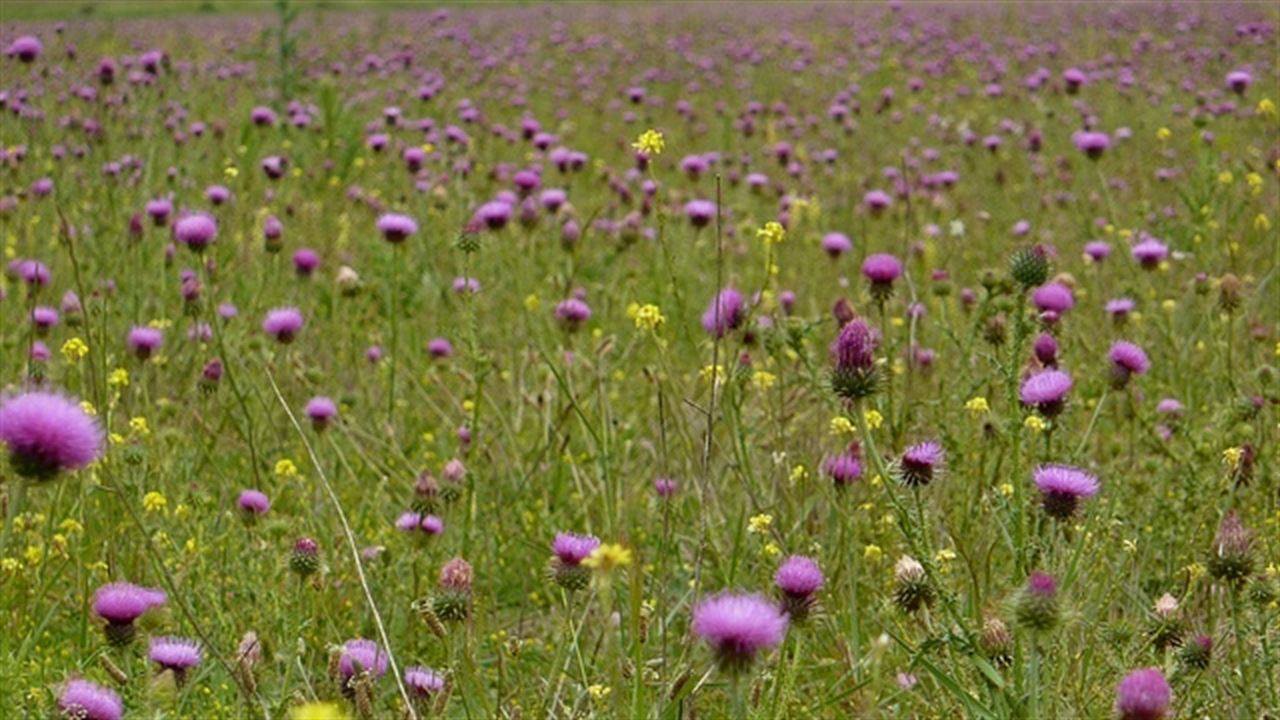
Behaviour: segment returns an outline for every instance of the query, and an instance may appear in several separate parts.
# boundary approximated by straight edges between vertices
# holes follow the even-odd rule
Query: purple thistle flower
[[[496,200],[484,204],[478,208],[475,214],[476,221],[493,231],[498,231],[505,227],[511,219],[513,208],[510,203]]]
[[[0,399],[0,442],[7,447],[12,467],[19,476],[38,481],[53,479],[59,472],[84,468],[102,455],[104,434],[97,420],[87,414],[78,403],[61,395],[43,391],[30,391]]]
[[[758,652],[777,645],[783,640],[789,619],[775,604],[757,594],[735,594],[726,592],[703,600],[693,611],[692,630],[712,647],[721,668],[735,673],[746,670],[754,660]]]
[[[274,337],[279,343],[286,344],[292,342],[305,323],[302,314],[296,307],[281,307],[268,311],[262,323],[262,328],[265,333]]]
[[[145,205],[145,212],[152,220],[154,225],[158,227],[162,227],[166,226],[169,216],[173,213],[173,206],[172,201],[167,198],[161,198],[149,201]]]
[[[1117,686],[1115,709],[1122,720],[1159,720],[1167,714],[1171,700],[1171,688],[1159,669],[1154,667],[1150,667],[1136,670],[1125,676]]]
[[[311,421],[314,429],[318,431],[326,429],[333,419],[337,417],[338,411],[335,401],[325,396],[316,396],[307,403],[304,409],[305,413]]]
[[[17,38],[6,48],[5,55],[12,58],[15,58],[24,63],[32,63],[37,59],[43,50],[43,46],[41,42],[37,37],[29,35],[25,35]]]
[[[1110,148],[1111,140],[1107,133],[1090,131],[1082,131],[1074,134],[1072,138],[1074,146],[1089,158],[1095,160],[1100,158]]]
[[[591,318],[592,312],[587,302],[575,297],[564,300],[558,304],[553,312],[556,318],[566,330],[573,331],[578,329]]]
[[[917,487],[929,484],[932,480],[944,459],[944,451],[941,445],[935,441],[927,441],[908,447],[904,452],[900,461],[902,482],[909,487]]]
[[[134,621],[151,609],[164,605],[167,601],[167,595],[161,590],[137,586],[129,583],[118,582],[101,586],[95,593],[93,601],[94,612],[100,617],[107,621],[104,630],[106,636],[111,643],[117,645],[127,645],[132,641],[135,634]]]
[[[1042,502],[1046,513],[1052,517],[1064,520],[1073,515],[1080,500],[1093,497],[1098,491],[1099,487],[1097,477],[1081,469],[1064,465],[1046,465],[1034,469],[1033,478],[1035,484],[1042,494]]]
[[[832,376],[832,385],[836,394],[848,400],[858,400],[874,393],[877,379],[874,354],[879,344],[879,333],[860,318],[855,318],[844,324],[829,350],[833,365]]]
[[[851,241],[845,234],[837,232],[833,232],[825,235],[822,239],[821,244],[823,249],[830,257],[834,259],[839,257],[843,254],[851,251],[853,247]]]
[[[1034,408],[1047,418],[1052,418],[1061,412],[1067,395],[1073,386],[1073,381],[1067,373],[1054,369],[1047,369],[1034,374],[1024,380],[1020,389],[1020,399],[1023,404]]]
[[[377,221],[377,228],[383,235],[385,240],[394,244],[402,242],[418,231],[418,225],[414,219],[406,215],[388,213],[379,217]]]
[[[1141,375],[1148,371],[1150,364],[1145,352],[1138,345],[1125,341],[1117,341],[1112,346],[1108,354],[1108,358],[1112,364],[1113,378],[1116,385],[1122,387],[1128,380],[1131,375]]]
[[[36,306],[31,313],[31,320],[38,334],[44,335],[51,328],[57,325],[59,321],[59,314],[55,309],[45,306]]]
[[[729,332],[739,327],[745,318],[744,299],[740,292],[732,287],[727,287],[719,292],[711,302],[702,316],[701,323],[706,332],[716,338],[720,338]]]
[[[1117,321],[1122,321],[1135,309],[1136,303],[1132,300],[1128,298],[1117,298],[1108,301],[1105,305],[1105,312]]]
[[[127,344],[135,356],[140,360],[146,360],[163,345],[163,333],[159,329],[143,326],[134,326],[127,335]]]
[[[816,593],[824,584],[825,578],[818,564],[811,558],[793,554],[781,564],[774,577],[775,583],[782,595],[782,606],[787,615],[795,621],[802,621],[807,617],[816,601]]]
[[[1084,255],[1094,262],[1100,263],[1110,255],[1111,251],[1111,247],[1108,243],[1101,241],[1094,241],[1087,243],[1084,247]]]
[[[863,201],[863,205],[874,215],[878,215],[888,208],[892,205],[892,198],[886,192],[879,190],[871,190],[864,194]]]
[[[878,302],[882,302],[892,294],[893,283],[902,275],[903,270],[901,262],[893,255],[884,253],[869,255],[864,261],[861,268],[862,274],[871,284],[871,292]]]
[[[403,675],[405,684],[413,697],[419,700],[429,698],[445,688],[445,679],[441,674],[430,668],[419,666],[409,666],[404,671]]]
[[[246,489],[240,493],[237,499],[237,507],[248,517],[259,516],[268,512],[271,506],[270,501],[267,495],[260,491],[255,489]]]
[[[1074,295],[1070,288],[1060,283],[1049,283],[1036,289],[1032,296],[1033,303],[1042,311],[1050,311],[1060,314],[1073,308],[1075,303]]]
[[[9,273],[28,285],[36,287],[47,285],[51,279],[50,271],[46,265],[36,260],[26,259],[28,260],[16,260],[9,263],[8,268]]]
[[[1158,239],[1148,236],[1140,242],[1132,247],[1131,252],[1133,258],[1145,269],[1154,269],[1169,256],[1168,247]]]
[[[852,484],[861,477],[863,472],[856,443],[850,447],[846,452],[828,457],[823,461],[823,470],[833,481],[837,487],[844,487]]]
[[[594,536],[586,535],[579,535],[568,533],[557,533],[552,544],[552,551],[559,561],[569,566],[577,566],[599,547],[601,541]]]
[[[64,684],[59,695],[57,705],[63,717],[79,720],[119,720],[123,717],[124,707],[120,696],[112,690],[89,681],[81,679],[73,679]]]
[[[702,228],[707,226],[716,217],[717,209],[714,201],[700,200],[692,200],[685,204],[684,209],[685,214],[694,228]]]
[[[1243,95],[1253,81],[1253,77],[1249,72],[1242,70],[1236,70],[1226,74],[1226,83],[1229,88],[1238,95]]]
[[[202,657],[202,649],[197,641],[174,637],[157,637],[151,639],[149,645],[149,659],[159,665],[162,669],[173,671],[180,685],[187,671],[200,664]]]
[[[1042,631],[1052,628],[1058,621],[1058,604],[1057,599],[1058,583],[1054,577],[1044,572],[1036,571],[1031,573],[1015,606],[1015,612],[1019,622],[1033,630]]]
[[[213,218],[206,214],[200,213],[186,215],[179,219],[174,226],[173,231],[174,239],[196,252],[201,252],[216,239],[217,225]]]
[[[438,337],[429,340],[426,347],[428,354],[437,359],[450,358],[453,354],[453,347],[449,341],[444,338]]]
[[[300,277],[306,278],[311,276],[320,264],[320,256],[313,250],[309,248],[300,248],[293,254],[292,259],[296,274]]]
[[[1041,333],[1033,343],[1033,353],[1042,366],[1049,368],[1057,366],[1057,359],[1059,348],[1056,340],[1050,333]]]
[[[663,477],[659,477],[654,480],[654,489],[659,498],[668,499],[676,494],[678,490],[678,484],[674,479]]]
[[[346,686],[358,673],[367,672],[375,678],[381,677],[386,672],[388,661],[388,656],[377,643],[371,640],[361,638],[350,640],[343,645],[339,662],[339,672]]]

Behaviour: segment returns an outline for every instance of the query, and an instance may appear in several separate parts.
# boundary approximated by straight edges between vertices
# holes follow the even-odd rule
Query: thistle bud
[[[289,563],[290,569],[301,578],[305,579],[316,572],[319,568],[318,545],[314,539],[304,537],[296,541],[290,556]]]
[[[440,494],[440,486],[435,477],[428,471],[423,471],[416,479],[413,490],[414,494],[412,505],[415,512],[422,513],[433,512],[436,508]]]
[[[1020,624],[1034,631],[1046,631],[1052,629],[1059,621],[1059,606],[1057,596],[1057,580],[1050,575],[1042,572],[1033,572],[1029,577],[1027,583],[1017,598],[1015,609],[1017,619]]]
[[[441,570],[439,583],[440,593],[433,599],[432,610],[442,621],[458,621],[466,619],[470,613],[473,572],[471,565],[461,557],[456,557],[445,563]]]
[[[1236,512],[1232,509],[1222,520],[1213,543],[1212,553],[1208,563],[1208,570],[1211,576],[1218,580],[1233,584],[1239,584],[1251,573],[1253,564],[1252,551],[1252,534],[1241,522]]]
[[[1024,290],[1041,285],[1047,280],[1049,271],[1048,251],[1040,244],[1017,251],[1010,259],[1010,273],[1012,277]]]
[[[1218,282],[1219,292],[1219,306],[1223,312],[1230,314],[1240,307],[1242,296],[1242,283],[1238,277],[1229,273],[1220,278]]]
[[[859,400],[874,394],[877,383],[877,372],[874,355],[879,343],[879,333],[861,319],[854,319],[843,326],[839,334],[829,347],[832,363],[831,381],[834,393],[847,400]]]
[[[979,648],[986,657],[997,667],[1006,667],[1012,663],[1013,640],[1007,625],[997,617],[988,617],[984,622],[981,634],[978,639]]]
[[[1150,621],[1148,635],[1154,647],[1158,650],[1164,650],[1170,647],[1175,647],[1181,644],[1185,626],[1181,616],[1178,600],[1170,594],[1166,593],[1156,601]]]
[[[1179,654],[1179,659],[1183,666],[1190,669],[1201,670],[1206,669],[1210,664],[1212,653],[1213,641],[1210,636],[1201,634],[1194,637],[1183,646]]]
[[[895,587],[893,597],[894,602],[903,612],[912,613],[931,604],[934,596],[934,592],[928,581],[924,567],[920,562],[909,556],[904,556],[897,561],[894,567],[894,575]]]

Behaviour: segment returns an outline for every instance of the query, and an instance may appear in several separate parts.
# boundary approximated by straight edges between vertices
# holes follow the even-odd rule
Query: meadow
[[[409,7],[356,3],[12,3],[0,7],[0,402],[0,718],[276,718],[302,720],[389,718],[1280,718],[1280,84],[1276,6],[1244,3],[1022,4],[490,4]]]

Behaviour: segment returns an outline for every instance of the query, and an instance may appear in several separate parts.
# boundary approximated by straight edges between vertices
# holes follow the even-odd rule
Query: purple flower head
[[[164,227],[173,211],[173,204],[167,197],[153,200],[146,202],[145,209],[146,214],[152,218],[154,224],[158,227]]]
[[[1108,150],[1111,144],[1111,139],[1105,132],[1081,131],[1074,134],[1072,138],[1074,144],[1077,149],[1091,159],[1098,159]]]
[[[18,475],[35,480],[51,480],[58,472],[81,469],[102,455],[104,434],[97,420],[87,414],[78,403],[62,395],[43,391],[29,391],[0,399],[0,443],[7,447],[12,465]]]
[[[586,302],[575,297],[567,299],[557,304],[553,314],[564,328],[571,331],[579,328],[591,318],[592,312]]]
[[[862,473],[861,462],[855,447],[842,453],[827,457],[823,463],[823,471],[830,477],[837,487],[849,486],[861,477]]]
[[[834,259],[839,257],[843,254],[851,251],[853,246],[851,241],[846,234],[836,232],[826,234],[822,239],[821,244],[823,249],[830,257]]]
[[[112,690],[89,681],[81,679],[73,679],[63,685],[57,703],[59,709],[63,717],[78,720],[122,720],[124,707],[120,696]]]
[[[714,337],[719,338],[740,326],[745,318],[744,298],[740,292],[731,286],[719,291],[702,316],[701,322],[705,331]]]
[[[337,415],[338,411],[336,404],[333,400],[325,396],[316,396],[306,403],[304,411],[316,429],[321,430],[328,426]]]
[[[574,566],[578,565],[600,546],[600,540],[594,536],[565,533],[557,533],[552,544],[552,551],[559,561],[567,565]]]
[[[1164,398],[1159,401],[1156,407],[1156,412],[1162,415],[1167,415],[1175,417],[1181,416],[1185,409],[1183,404],[1175,398]]]
[[[437,337],[428,341],[427,346],[427,352],[434,358],[441,359],[453,356],[453,348],[450,342],[444,338]]]
[[[231,199],[231,193],[229,189],[220,185],[212,185],[207,188],[205,194],[206,199],[212,204],[216,206],[224,204]]]
[[[1239,95],[1243,95],[1253,81],[1253,77],[1249,72],[1242,70],[1237,70],[1228,73],[1226,77],[1226,84],[1232,91]]]
[[[93,608],[95,613],[113,625],[130,625],[139,617],[151,609],[164,605],[167,601],[167,596],[162,590],[137,586],[123,581],[102,586],[94,593]]]
[[[936,472],[943,461],[945,453],[941,445],[935,441],[927,441],[908,447],[903,453],[900,462],[903,483],[912,487],[927,485],[934,477]]]
[[[1042,494],[1043,506],[1047,514],[1058,519],[1067,519],[1073,515],[1080,500],[1093,497],[1098,491],[1099,485],[1095,476],[1081,469],[1064,465],[1043,465],[1033,471],[1033,481]]]
[[[319,266],[321,261],[319,255],[313,250],[309,248],[301,248],[292,255],[292,261],[297,275],[301,277],[310,277]]]
[[[872,190],[864,194],[863,201],[863,205],[874,215],[878,215],[892,205],[892,198],[886,192],[879,190]]]
[[[201,252],[216,239],[217,231],[217,224],[211,216],[201,213],[185,215],[175,223],[173,230],[173,236],[176,241],[185,245],[195,252]]]
[[[50,282],[51,276],[50,272],[46,265],[36,260],[26,259],[28,260],[16,260],[9,263],[8,272],[29,286],[37,287],[46,285]]]
[[[29,35],[25,35],[17,38],[9,45],[5,51],[6,56],[17,59],[22,62],[27,63],[34,62],[39,56],[43,50],[43,46],[41,42],[37,37]]]
[[[1126,383],[1131,375],[1140,375],[1146,373],[1151,365],[1146,354],[1138,345],[1125,341],[1117,341],[1112,346],[1108,354],[1108,358],[1112,364],[1113,378],[1116,384],[1121,386]]]
[[[134,326],[127,335],[127,344],[137,359],[146,360],[163,345],[163,334],[161,330],[155,328],[143,326]]]
[[[1152,667],[1135,670],[1125,676],[1117,686],[1115,709],[1122,720],[1159,720],[1167,715],[1171,699],[1171,689],[1159,668]]]
[[[151,639],[149,645],[149,659],[164,668],[178,672],[187,670],[201,663],[202,657],[202,651],[197,641],[174,637],[157,637]]]
[[[1132,299],[1126,298],[1117,298],[1108,301],[1105,305],[1105,310],[1113,319],[1120,320],[1126,317],[1135,309],[1136,305]]]
[[[799,598],[806,598],[817,592],[824,584],[824,575],[816,562],[808,557],[797,555],[792,555],[785,560],[775,574],[775,584],[786,595]]]
[[[1068,93],[1074,94],[1082,86],[1086,83],[1087,79],[1085,73],[1075,67],[1066,69],[1063,73],[1063,79]]]
[[[59,321],[59,314],[55,309],[45,306],[36,306],[31,313],[31,319],[33,324],[38,332],[42,333],[57,325]]]
[[[1049,283],[1038,288],[1033,293],[1032,300],[1040,311],[1049,311],[1061,314],[1073,308],[1075,303],[1074,294],[1070,288],[1060,283]]]
[[[1025,405],[1033,407],[1043,415],[1052,418],[1060,412],[1073,385],[1070,375],[1062,371],[1054,369],[1048,369],[1036,373],[1025,379],[1020,388],[1020,400]]]
[[[879,333],[860,318],[854,318],[843,326],[837,337],[830,346],[831,359],[837,370],[851,369],[868,370],[874,365],[874,354],[879,344]]]
[[[475,213],[475,220],[492,231],[502,230],[508,223],[513,215],[513,207],[511,203],[495,200],[480,206]]]
[[[685,204],[684,211],[691,224],[696,228],[702,228],[707,226],[715,218],[717,211],[715,203],[707,200],[702,200],[692,200]]]
[[[1148,237],[1132,247],[1131,252],[1133,258],[1145,269],[1153,269],[1168,257],[1169,253],[1168,247],[1158,239],[1153,237]]]
[[[262,492],[255,489],[246,489],[240,493],[237,499],[237,507],[247,516],[256,516],[266,514],[270,508],[270,501],[267,495]]]
[[[654,480],[654,488],[655,492],[660,498],[667,499],[675,495],[678,490],[678,484],[674,479],[663,477],[659,477]]]
[[[861,270],[865,278],[875,286],[891,285],[902,275],[903,269],[900,261],[894,255],[881,253],[870,255],[864,260]]]
[[[416,221],[407,215],[389,213],[379,217],[377,221],[377,228],[388,242],[395,243],[400,243],[417,232],[418,228]]]
[[[735,594],[726,592],[703,600],[693,611],[692,631],[711,646],[721,667],[732,672],[739,672],[747,669],[760,651],[773,647],[782,641],[788,625],[788,618],[775,604],[757,594]]]
[[[404,669],[403,675],[405,685],[413,697],[420,699],[428,698],[440,692],[445,686],[445,679],[440,673],[427,667],[417,666],[410,666]]]
[[[1048,333],[1041,333],[1033,343],[1033,353],[1042,366],[1049,368],[1057,366],[1057,359],[1059,348],[1058,344],[1054,336]]]
[[[1102,241],[1091,241],[1084,246],[1084,254],[1091,260],[1095,262],[1101,262],[1107,258],[1111,252],[1111,245]]]
[[[272,336],[279,342],[285,344],[292,342],[304,325],[304,320],[302,314],[296,307],[281,307],[268,311],[262,323],[262,328],[265,333]]]
[[[344,682],[348,682],[361,672],[368,672],[375,678],[381,677],[386,672],[388,661],[387,655],[376,642],[366,639],[353,639],[343,645],[339,662],[339,670]]]
[[[1028,594],[1033,597],[1043,599],[1050,599],[1055,597],[1058,589],[1057,580],[1052,576],[1046,573],[1039,571],[1035,571],[1029,575],[1025,589]]]

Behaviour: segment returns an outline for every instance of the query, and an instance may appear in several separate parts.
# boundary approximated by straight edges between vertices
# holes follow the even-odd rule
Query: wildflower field
[[[278,2],[0,4],[0,470],[0,719],[369,718],[1280,718],[1280,81],[1274,4],[487,4],[443,6]]]

